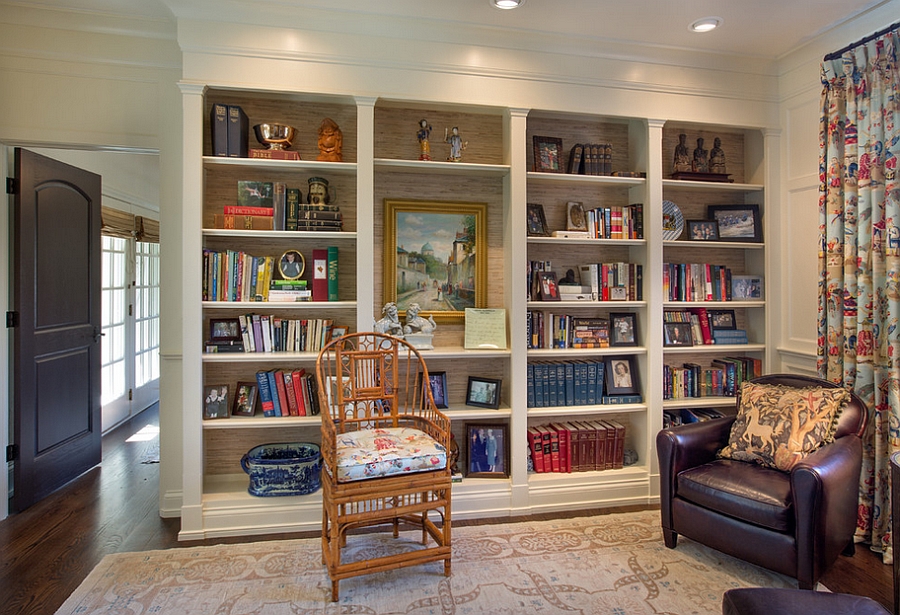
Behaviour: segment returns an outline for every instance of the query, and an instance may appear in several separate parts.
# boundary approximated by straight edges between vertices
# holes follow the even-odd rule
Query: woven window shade
[[[136,216],[135,219],[136,239],[142,242],[155,243],[159,243],[159,222],[150,218],[140,216]]]

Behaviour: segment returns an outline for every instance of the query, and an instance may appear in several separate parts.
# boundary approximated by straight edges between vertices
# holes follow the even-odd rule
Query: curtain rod
[[[890,26],[861,39],[853,43],[834,52],[830,53],[825,56],[823,61],[830,61],[841,57],[846,52],[870,41],[883,36],[899,28],[900,28],[900,21]]]

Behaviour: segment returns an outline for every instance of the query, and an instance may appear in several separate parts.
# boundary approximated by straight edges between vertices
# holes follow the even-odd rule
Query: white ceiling
[[[302,27],[304,11],[329,11],[349,21],[371,18],[373,24],[384,23],[384,18],[429,20],[432,26],[461,30],[475,26],[502,27],[522,32],[566,34],[609,42],[634,42],[675,49],[745,55],[775,59],[852,18],[891,1],[884,0],[529,0],[519,9],[503,11],[490,7],[487,0],[36,0],[35,4],[169,20],[174,16],[267,24],[273,15],[282,18],[276,23]],[[698,34],[688,31],[690,22],[708,16],[718,16],[724,20],[723,25],[712,33]]]

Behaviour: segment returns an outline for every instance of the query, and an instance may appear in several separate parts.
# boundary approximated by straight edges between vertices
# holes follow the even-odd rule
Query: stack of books
[[[534,472],[541,473],[565,473],[608,470],[624,468],[624,450],[626,426],[617,420],[605,419],[604,420],[562,421],[528,427],[528,448]]]
[[[237,204],[225,205],[222,214],[216,214],[214,224],[218,229],[296,231],[342,231],[342,215],[338,205],[301,203],[301,189],[288,187],[284,182],[267,182],[241,180],[237,182]]]

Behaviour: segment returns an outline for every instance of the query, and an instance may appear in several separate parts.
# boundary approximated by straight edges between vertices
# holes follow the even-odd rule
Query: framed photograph
[[[604,366],[606,390],[606,395],[635,395],[640,394],[639,380],[634,357],[630,356],[608,356],[604,358]]]
[[[509,477],[509,448],[508,427],[504,424],[466,424],[465,425],[466,441],[466,477],[505,478]]]
[[[278,268],[282,278],[286,280],[299,280],[305,271],[305,259],[300,251],[294,250],[287,250],[281,257],[278,264]]]
[[[666,322],[664,325],[664,346],[669,347],[674,347],[693,346],[692,325],[690,322]]]
[[[538,278],[540,294],[540,299],[543,301],[559,301],[560,299],[558,284],[555,272],[549,271],[538,272]]]
[[[229,388],[227,384],[213,384],[204,386],[204,410],[203,419],[209,419],[227,418],[229,415]]]
[[[345,335],[349,332],[349,326],[332,326],[331,333],[329,341],[337,339]]]
[[[736,319],[734,310],[707,310],[711,330],[732,330],[736,329]]]
[[[444,409],[448,408],[447,397],[448,393],[446,372],[429,372],[429,381],[433,399],[435,403],[435,407],[439,409]]]
[[[719,234],[718,223],[714,220],[687,220],[688,230],[688,239],[694,241],[719,241]]]
[[[395,302],[402,322],[407,307],[416,302],[420,307],[420,316],[427,319],[430,315],[439,323],[462,323],[466,308],[486,308],[487,270],[487,203],[428,202],[384,199],[384,292],[383,303]]]
[[[632,313],[610,313],[609,317],[610,327],[610,346],[637,346],[637,325],[636,314]]]
[[[708,218],[717,222],[720,241],[745,242],[753,242],[758,243],[762,242],[762,228],[759,208],[758,204],[709,205],[707,209],[708,213]]]
[[[763,280],[762,276],[746,275],[732,275],[732,300],[761,300],[763,297]]]
[[[564,172],[561,161],[562,149],[562,140],[558,138],[538,136],[533,136],[534,163],[534,169],[536,172],[559,173]]]
[[[576,231],[587,231],[587,217],[584,210],[582,202],[567,202],[567,230]]]
[[[527,236],[549,236],[549,230],[547,226],[544,210],[542,204],[532,203],[527,203]]]
[[[234,401],[231,413],[234,416],[247,416],[251,417],[255,415],[257,405],[258,391],[256,382],[238,382],[235,393]]]
[[[239,319],[235,318],[226,318],[224,319],[210,319],[210,333],[209,338],[211,342],[242,342],[242,336]]]
[[[499,408],[501,389],[501,380],[479,377],[469,376],[466,397],[466,405],[494,409]]]

